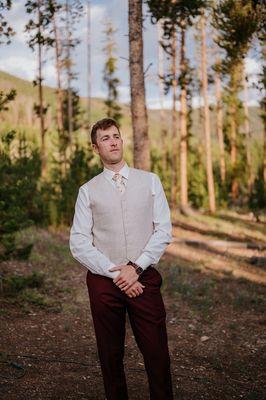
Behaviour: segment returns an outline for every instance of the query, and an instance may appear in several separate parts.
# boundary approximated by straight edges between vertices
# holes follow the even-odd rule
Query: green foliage
[[[12,0],[1,0],[0,3],[0,45],[3,44],[10,44],[11,42],[11,38],[15,33],[12,27],[10,26],[2,13],[2,11],[9,11],[11,8],[12,4]]]
[[[70,225],[72,221],[75,203],[79,187],[94,176],[100,172],[99,166],[92,163],[92,150],[83,148],[76,144],[75,148],[68,163],[67,171],[62,175],[62,170],[59,164],[55,165],[53,172],[53,182],[52,201],[56,208],[54,211],[56,214],[54,223],[59,224],[65,224]]]
[[[3,276],[3,283],[2,287],[4,296],[14,303],[18,303],[20,306],[25,308],[25,304],[31,304],[35,305],[39,307],[49,306],[41,292],[44,292],[45,286],[45,275],[37,271],[33,271],[30,275],[23,276],[15,274]]]
[[[189,158],[188,163],[188,196],[190,204],[197,209],[203,207],[208,209],[208,194],[205,167],[203,163],[202,156],[202,150],[201,146],[198,147],[194,146],[190,146]]]
[[[41,216],[36,201],[37,187],[40,176],[40,157],[38,151],[30,149],[23,136],[19,138],[18,146],[11,149],[15,136],[15,132],[10,132],[2,136],[3,148],[0,152],[0,259],[8,259],[12,257],[25,258],[29,256],[31,249],[31,245],[29,244],[22,248],[17,248],[16,243],[16,233],[34,222],[38,222],[36,218]]]
[[[266,190],[265,183],[263,177],[263,166],[262,163],[257,172],[257,175],[254,182],[253,189],[249,197],[249,206],[251,210],[255,213],[259,210],[266,209]]]
[[[216,5],[213,16],[213,22],[214,26],[218,31],[218,36],[216,40],[217,44],[226,52],[226,56],[222,64],[222,68],[224,72],[228,72],[236,64],[241,63],[243,58],[247,52],[254,35],[260,31],[262,27],[263,15],[262,11],[263,9],[259,3],[252,0],[223,0],[216,3]],[[264,17],[265,15],[265,8],[264,10]]]
[[[146,0],[146,2],[152,15],[152,22],[155,23],[159,20],[164,18],[164,29],[165,35],[169,38],[171,37],[172,27],[174,25],[179,25],[182,21],[186,21],[186,24],[191,25],[193,21],[193,18],[199,15],[201,9],[207,6],[208,1],[204,0],[178,0],[174,2],[170,0],[163,1],[159,0]]]
[[[82,124],[82,118],[84,114],[84,112],[81,108],[80,103],[80,98],[76,89],[70,89],[70,94],[72,105],[72,130],[73,132],[77,131],[81,128]],[[63,128],[66,136],[68,131],[69,126],[68,105],[68,94],[69,96],[68,90],[64,90],[63,93]],[[69,139],[69,138],[66,137],[65,139],[68,143]]]
[[[7,111],[8,109],[8,108],[7,104],[15,99],[16,95],[16,90],[12,89],[7,93],[2,92],[4,91],[0,91],[0,111]]]
[[[155,173],[159,176],[161,181],[167,198],[170,203],[171,185],[171,162],[170,155],[169,151],[167,151],[166,156],[166,169],[167,170],[163,171],[162,164],[162,155],[158,148],[152,147],[150,155],[151,159],[151,171]]]
[[[53,0],[40,0],[42,1],[27,0],[25,5],[27,13],[31,15],[36,16],[35,20],[31,18],[26,25],[25,29],[30,35],[28,42],[30,48],[34,50],[36,46],[44,46],[49,47],[54,44],[54,39],[51,35],[53,29],[51,24],[53,19],[54,14],[56,10],[55,5]]]
[[[11,275],[4,279],[3,291],[7,293],[16,293],[23,290],[27,288],[39,288],[43,286],[44,284],[44,278],[45,278],[44,274],[36,271],[33,271],[32,273],[26,276],[15,275]]]

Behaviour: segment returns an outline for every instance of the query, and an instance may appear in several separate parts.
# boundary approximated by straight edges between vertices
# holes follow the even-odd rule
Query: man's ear
[[[97,154],[99,154],[98,146],[96,144],[92,144],[92,147],[93,151]]]

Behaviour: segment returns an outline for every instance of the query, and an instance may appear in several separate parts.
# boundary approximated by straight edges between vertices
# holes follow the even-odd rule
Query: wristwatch
[[[137,274],[139,275],[144,271],[143,268],[142,268],[138,265],[131,261],[130,261],[126,264],[129,265],[130,265],[134,267]]]

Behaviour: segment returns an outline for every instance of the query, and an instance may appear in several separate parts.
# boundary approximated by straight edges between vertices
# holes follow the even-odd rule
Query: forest
[[[103,166],[92,150],[89,130],[97,120],[106,117],[114,118],[119,125],[124,142],[124,157],[130,166],[159,174],[171,210],[174,239],[160,264],[164,281],[162,289],[168,312],[169,340],[175,377],[176,398],[214,400],[233,399],[260,400],[264,395],[262,371],[265,360],[261,354],[263,320],[266,256],[266,101],[265,28],[266,8],[264,0],[133,0],[123,1],[127,31],[121,32],[110,14],[98,26],[98,34],[92,28],[94,7],[118,6],[118,1],[68,0],[0,0],[0,285],[3,347],[0,351],[4,395],[7,400],[24,399],[23,390],[29,399],[101,399],[103,395],[90,317],[84,307],[88,295],[81,288],[83,278],[81,268],[71,258],[68,247],[69,230],[72,223],[77,195],[80,186],[101,172]],[[17,39],[34,55],[34,79],[30,81],[1,67]],[[133,384],[135,368],[142,370],[143,365],[129,333],[128,338],[128,371],[132,373],[131,399],[145,399]],[[61,365],[50,362],[56,352],[60,360],[60,341],[65,341],[69,351],[65,358],[73,359],[76,353],[81,365],[65,364],[64,386],[60,384]],[[101,35],[101,63],[97,66],[105,96],[97,96],[94,49],[96,35]],[[11,13],[23,4],[23,34],[20,38]],[[46,363],[47,369],[39,387],[36,386],[41,361]],[[40,354],[36,367],[29,366],[35,360],[23,358],[22,354]],[[94,365],[91,372],[80,371],[83,357],[89,350],[84,366]],[[156,57],[151,62],[145,55],[148,48],[156,48]],[[96,383],[90,397],[84,397],[91,379]],[[127,40],[127,55],[119,46],[122,34]],[[48,66],[53,70],[53,84],[47,83]],[[122,101],[122,85],[126,86],[128,101]],[[156,107],[151,106],[150,92],[156,97]],[[82,45],[84,52],[82,61],[76,55]],[[120,67],[122,61],[128,75],[127,79]],[[25,342],[24,348],[19,346],[19,334]],[[145,377],[141,375],[141,384],[145,392]],[[38,347],[37,343],[43,344],[43,355]],[[82,75],[78,63],[84,63]],[[40,332],[38,326],[47,318]],[[77,388],[76,394],[71,393],[72,386]],[[87,332],[83,337],[85,319]],[[175,343],[179,334],[181,343]]]

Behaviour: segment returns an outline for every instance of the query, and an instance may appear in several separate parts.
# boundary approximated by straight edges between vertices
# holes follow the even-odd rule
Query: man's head
[[[104,164],[116,164],[120,162],[123,158],[123,141],[120,134],[119,127],[113,119],[109,118],[105,118],[100,120],[94,124],[91,130],[91,137],[92,147],[95,152],[99,155],[101,159]]]

